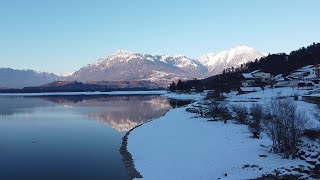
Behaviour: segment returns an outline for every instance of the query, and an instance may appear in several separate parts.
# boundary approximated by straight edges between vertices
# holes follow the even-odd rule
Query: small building
[[[271,83],[272,77],[272,73],[269,71],[264,70],[260,69],[261,70],[257,70],[250,73],[243,73],[242,75],[244,79],[241,83],[243,87],[251,87],[255,86],[259,87],[260,86],[269,85]]]
[[[194,87],[190,88],[190,92],[189,90],[190,93],[196,92],[196,88]]]
[[[275,84],[274,85],[275,88],[284,87],[289,87],[289,85],[291,81],[282,80],[280,81],[279,81]]]
[[[315,71],[316,77],[319,81],[320,77],[320,64],[316,70]]]
[[[278,88],[279,87],[293,87],[306,88],[310,88],[314,87],[315,83],[313,81],[305,80],[287,80],[285,81],[280,81],[275,84],[274,87]]]
[[[314,87],[315,83],[311,81],[302,81],[298,82],[298,87],[303,87],[301,88],[306,87],[307,88]]]
[[[302,100],[310,103],[320,104],[320,94],[313,94],[311,95],[306,95],[302,96]]]
[[[283,74],[279,74],[277,75],[272,78],[273,80],[273,81],[277,82],[281,81],[285,81],[285,77],[283,77]]]
[[[308,65],[298,69],[290,73],[287,77],[288,78],[294,79],[297,80],[312,80],[319,79],[320,77],[320,64],[316,65]]]
[[[240,87],[239,89],[239,93],[243,94],[255,92],[262,91],[262,88],[260,87]]]

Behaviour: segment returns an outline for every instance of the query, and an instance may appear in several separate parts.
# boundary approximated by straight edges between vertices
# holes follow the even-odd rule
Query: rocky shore
[[[134,162],[131,154],[128,150],[127,148],[128,142],[128,137],[131,131],[132,131],[136,128],[140,126],[142,125],[140,125],[128,131],[122,139],[122,143],[119,152],[120,150],[121,157],[122,155],[122,160],[129,175],[132,179],[137,178],[142,178],[142,176],[139,171],[135,168]]]

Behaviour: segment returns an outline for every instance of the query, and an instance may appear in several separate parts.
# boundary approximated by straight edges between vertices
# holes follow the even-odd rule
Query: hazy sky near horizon
[[[94,62],[99,58],[107,56],[119,49],[142,53],[157,54],[181,54],[194,58],[210,52],[216,52],[241,45],[251,46],[262,52],[269,53],[288,52],[315,42],[320,42],[320,25],[319,21],[320,15],[320,0],[314,0],[220,0],[162,0],[158,1],[144,0],[54,0],[47,1],[40,0],[0,0],[0,67],[8,67],[22,69],[33,69],[39,71],[48,71],[60,74],[77,70],[83,66]]]

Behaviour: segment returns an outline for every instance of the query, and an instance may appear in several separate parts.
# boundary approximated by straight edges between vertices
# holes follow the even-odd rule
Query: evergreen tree
[[[174,81],[170,84],[169,89],[171,91],[176,91],[177,90],[177,86],[175,82]]]
[[[182,81],[180,80],[182,79],[179,79],[177,85],[176,84],[176,89],[181,91],[182,90],[184,89],[184,86]]]

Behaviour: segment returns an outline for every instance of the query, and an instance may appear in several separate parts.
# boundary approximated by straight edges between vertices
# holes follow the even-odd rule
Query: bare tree
[[[298,111],[296,104],[291,98],[287,98],[283,99],[274,99],[270,102],[268,115],[265,122],[267,129],[269,132],[273,141],[272,150],[276,153],[280,154],[285,158],[289,158],[291,154],[294,159],[298,140],[300,139],[303,133],[304,127],[306,121],[306,117],[303,113]]]
[[[211,100],[222,101],[226,98],[223,94],[223,93],[220,88],[218,88],[208,93],[207,94],[206,98],[204,99],[208,100]]]
[[[247,121],[248,117],[248,111],[246,107],[244,106],[242,106],[238,104],[234,105],[232,105],[231,108],[234,113],[235,117],[234,115],[235,121],[236,119],[239,123],[243,124],[246,124],[248,120]]]
[[[209,106],[208,109],[207,113],[206,114],[207,116],[212,117],[214,118],[219,117],[225,120],[225,121],[229,119],[230,117],[229,112],[226,106],[226,102],[222,101],[212,101]]]
[[[259,104],[253,104],[251,108],[250,109],[250,114],[252,118],[252,120],[249,125],[253,134],[254,138],[258,138],[260,137],[261,129],[261,122],[263,114],[263,109],[261,105]]]
[[[317,104],[315,108],[315,112],[314,115],[320,122],[320,104]]]

